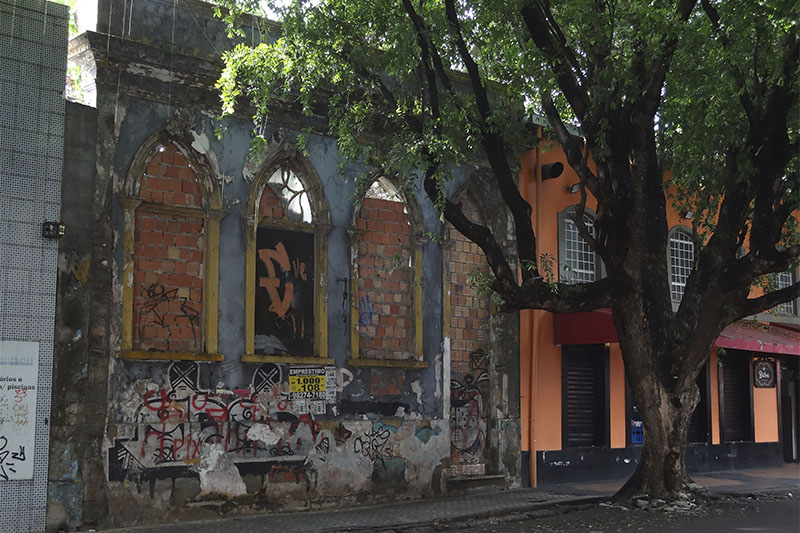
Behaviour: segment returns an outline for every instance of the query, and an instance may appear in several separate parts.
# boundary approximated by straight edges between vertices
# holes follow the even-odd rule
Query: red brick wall
[[[284,210],[282,209],[280,201],[273,190],[269,185],[265,185],[259,202],[259,217],[267,217],[277,219],[283,218],[284,214]]]
[[[489,269],[483,253],[477,245],[470,241],[448,223],[447,230],[452,246],[449,254],[448,269],[451,284],[450,289],[451,312],[450,321],[451,349],[451,369],[453,377],[469,373],[469,352],[479,349],[488,350],[488,323],[490,304],[488,297],[478,295],[475,288],[467,281],[474,270],[489,274]],[[484,223],[477,207],[470,197],[465,195],[459,200],[467,217],[476,222]]]
[[[139,197],[146,201],[168,205],[188,207],[202,207],[202,199],[195,173],[190,167],[188,161],[172,143],[157,154],[150,162],[140,184]]]
[[[400,202],[370,198],[364,198],[356,226],[363,231],[358,250],[359,324],[359,356],[368,359],[407,359],[414,357],[415,351],[412,341],[413,293],[413,276],[409,265],[413,250],[411,235],[410,217],[404,211],[404,204]]]
[[[474,271],[488,273],[488,266],[481,250],[448,223],[447,235],[451,242],[447,267],[450,280],[451,394],[450,420],[451,456],[451,472],[461,475],[479,475],[485,472],[484,462],[487,445],[487,361],[479,355],[470,360],[470,352],[488,349],[488,323],[490,303],[486,296],[479,296],[476,289],[467,280]],[[460,202],[467,217],[476,222],[484,223],[475,203],[468,195],[463,195]]]
[[[295,467],[280,465],[274,465],[268,472],[267,477],[270,484],[275,483],[286,482],[299,483],[305,481],[305,474],[302,469]]]
[[[204,218],[161,212],[156,209],[139,207],[135,213],[133,294],[134,298],[133,338],[135,349],[142,350],[199,352],[203,350],[202,327],[203,249]],[[139,195],[143,200],[167,206],[194,207],[203,206],[195,174],[184,157],[174,145],[169,145],[152,159],[141,181]]]

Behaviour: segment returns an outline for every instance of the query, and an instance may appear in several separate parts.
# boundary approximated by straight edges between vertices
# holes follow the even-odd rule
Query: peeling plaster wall
[[[142,510],[155,508],[178,517],[215,517],[220,506],[237,507],[240,512],[297,508],[408,496],[430,496],[440,491],[442,461],[449,453],[447,421],[394,418],[363,420],[294,414],[280,394],[266,390],[264,385],[282,377],[287,365],[256,366],[249,388],[232,391],[205,390],[191,380],[204,381],[203,372],[211,366],[179,361],[170,372],[171,386],[158,390],[150,379],[140,379],[131,384],[135,392],[120,400],[118,417],[139,422],[115,424],[113,446],[109,451],[109,485],[114,524],[142,521]],[[139,393],[144,400],[135,402]],[[128,504],[132,497],[136,505]]]
[[[240,513],[432,496],[446,490],[451,452],[449,356],[443,336],[442,248],[429,240],[423,249],[423,368],[364,367],[350,365],[350,263],[355,167],[342,174],[335,141],[321,132],[322,117],[300,117],[279,109],[264,133],[291,144],[301,127],[309,124],[315,133],[307,136],[307,161],[318,177],[332,226],[327,235],[327,337],[330,362],[325,368],[327,388],[335,390],[321,411],[288,399],[290,371],[303,364],[244,363],[247,208],[259,162],[248,157],[252,124],[244,117],[226,118],[222,138],[213,135],[218,103],[213,84],[220,66],[214,55],[228,45],[221,22],[211,19],[208,5],[186,0],[176,6],[176,23],[203,30],[177,32],[173,56],[167,42],[174,3],[160,0],[142,0],[121,11],[122,2],[100,1],[100,31],[110,24],[112,37],[88,32],[70,43],[71,55],[96,73],[97,107],[71,119],[73,128],[97,131],[92,147],[78,150],[68,163],[76,169],[69,184],[86,192],[72,203],[64,218],[91,215],[92,241],[70,242],[65,248],[60,293],[86,305],[87,311],[71,322],[64,316],[58,325],[63,352],[71,355],[57,368],[59,437],[53,452],[51,507],[66,509],[67,518],[54,515],[50,527],[130,525],[158,520],[200,519],[230,512]],[[222,362],[121,360],[125,211],[119,200],[142,145],[165,130],[206,161],[221,189],[219,256],[218,347]],[[499,315],[492,319],[486,430],[492,433],[486,471],[510,486],[519,485],[518,326],[516,315]],[[421,212],[422,232],[444,234],[439,215],[419,185],[415,198]],[[487,185],[480,198],[487,198],[486,212],[498,220],[499,195]],[[459,169],[452,194],[476,177],[475,168]],[[88,261],[85,283],[79,285],[69,276],[75,262]],[[70,386],[70,379],[90,377],[81,391]],[[86,414],[78,422],[68,414],[77,409]],[[122,12],[127,13],[125,38],[120,30]]]

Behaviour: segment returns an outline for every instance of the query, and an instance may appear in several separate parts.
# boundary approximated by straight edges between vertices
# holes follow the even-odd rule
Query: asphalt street
[[[796,533],[800,531],[800,499],[795,495],[784,494],[777,496],[743,497],[726,498],[702,506],[693,512],[685,514],[681,513],[645,510],[629,510],[618,507],[591,505],[563,514],[537,518],[529,515],[509,515],[485,520],[480,523],[468,524],[457,530],[474,533],[571,532],[625,532],[644,531],[649,533],[670,532],[701,532],[705,533],[754,532],[760,531]],[[457,525],[453,524],[438,531],[455,531]]]

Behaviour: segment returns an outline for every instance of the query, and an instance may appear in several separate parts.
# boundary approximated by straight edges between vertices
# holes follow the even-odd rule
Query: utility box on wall
[[[0,527],[5,531],[44,531],[46,509],[49,427],[56,289],[58,231],[51,237],[45,235],[46,223],[59,220],[64,121],[64,96],[69,9],[65,6],[39,0],[0,0],[0,200],[0,378],[4,378],[0,403],[0,504]]]

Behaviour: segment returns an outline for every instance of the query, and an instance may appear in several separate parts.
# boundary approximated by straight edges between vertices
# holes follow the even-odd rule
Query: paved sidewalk
[[[511,490],[474,493],[466,495],[344,509],[280,513],[176,524],[106,530],[110,532],[143,533],[167,532],[183,533],[240,532],[311,533],[341,531],[376,531],[438,521],[460,520],[509,512],[523,511],[563,504],[593,501],[600,498],[593,496],[549,493],[538,489],[515,489]]]
[[[610,482],[562,484],[533,489],[497,490],[443,498],[345,509],[280,513],[176,524],[106,530],[110,532],[141,533],[169,532],[182,533],[252,532],[299,533],[316,533],[340,531],[383,531],[408,527],[418,524],[464,520],[516,512],[527,512],[567,504],[589,503],[610,497],[625,481],[619,480]],[[707,487],[713,494],[785,491],[800,494],[800,464],[787,464],[782,467],[698,474],[693,477],[695,481]]]
[[[711,494],[752,493],[780,490],[792,491],[796,496],[800,490],[800,463],[787,463],[781,466],[772,468],[734,470],[717,472],[708,472],[692,474],[692,479],[698,484],[707,488]],[[606,497],[612,495],[624,484],[625,480],[615,480],[604,482],[595,482],[548,485],[543,489],[558,494],[570,494],[574,496],[597,496]]]

